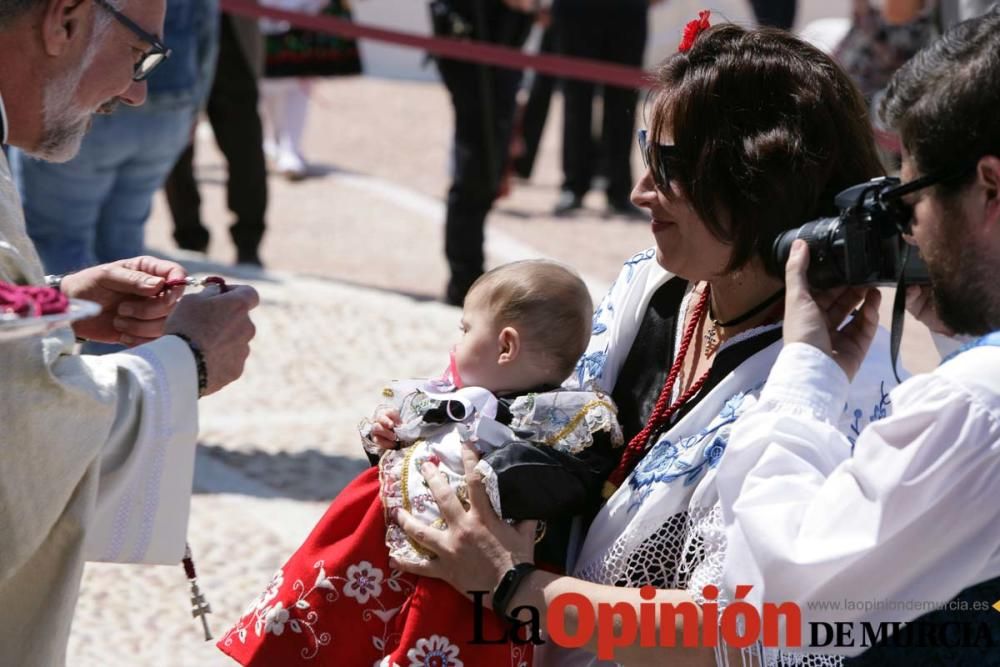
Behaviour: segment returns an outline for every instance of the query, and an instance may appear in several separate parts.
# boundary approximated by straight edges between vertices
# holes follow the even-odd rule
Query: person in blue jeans
[[[144,225],[149,216],[154,195],[188,143],[195,118],[206,97],[214,71],[219,17],[218,0],[168,0],[163,42],[171,51],[170,57],[160,65],[148,83],[148,98],[143,106],[118,108],[113,115],[97,115],[77,157],[61,165],[34,159],[13,148],[10,155],[11,166],[24,206],[27,228],[48,273],[61,274],[102,263],[144,254]],[[128,26],[120,22],[111,29],[122,30],[124,39],[130,38]]]

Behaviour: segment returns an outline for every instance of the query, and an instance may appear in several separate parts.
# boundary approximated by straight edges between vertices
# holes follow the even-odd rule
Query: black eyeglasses
[[[130,19],[115,8],[106,0],[94,0],[98,5],[107,11],[120,23],[142,40],[151,45],[150,49],[144,52],[141,59],[134,65],[133,80],[138,82],[146,80],[155,68],[171,55],[171,50],[164,45],[158,37],[147,32]]]
[[[879,197],[882,202],[893,209],[893,217],[899,231],[905,234],[911,234],[913,221],[913,206],[904,201],[905,196],[934,185],[955,181],[964,177],[978,165],[979,157],[957,170],[930,174],[896,186],[884,191]]]
[[[671,178],[668,164],[677,154],[676,146],[654,143],[649,141],[647,129],[640,129],[637,134],[642,157],[645,165],[651,172],[654,183],[659,190],[665,193],[670,191],[670,182]]]

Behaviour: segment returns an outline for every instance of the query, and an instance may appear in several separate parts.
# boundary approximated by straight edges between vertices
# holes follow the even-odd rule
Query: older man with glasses
[[[258,304],[255,290],[242,285],[181,298],[185,273],[178,264],[148,257],[136,257],[82,270],[53,280],[67,297],[91,300],[102,306],[98,316],[46,334],[0,321],[0,597],[0,666],[57,667],[63,663],[84,560],[176,564],[183,557],[197,432],[197,398],[217,391],[241,375],[254,329],[247,312]],[[136,107],[146,101],[146,77],[161,64],[194,57],[177,41],[173,58],[158,36],[164,22],[165,0],[1,0],[0,5],[0,139],[28,154],[57,162],[74,157],[95,114],[111,112],[120,102]],[[44,283],[43,268],[27,235],[19,200],[4,157],[0,152],[0,282],[35,286]],[[128,345],[128,351],[97,357],[74,353],[75,338]],[[39,194],[56,201],[68,193],[53,184]],[[62,211],[67,220],[84,214],[85,206],[73,204]]]
[[[158,75],[148,82],[148,96],[141,108],[127,95],[104,101],[75,158],[62,165],[31,158],[17,150],[10,152],[11,166],[24,206],[28,232],[48,273],[61,274],[96,264],[135,256],[144,253],[144,228],[151,210],[153,195],[163,184],[190,137],[190,130],[208,93],[215,64],[218,18],[218,0],[168,0],[164,37],[146,29],[129,14],[140,17],[134,2],[125,10],[110,0],[92,0],[97,15],[132,61],[132,81],[142,84],[155,69]],[[61,108],[72,114],[72,103],[45,102],[57,116]],[[66,79],[58,92],[66,95],[72,82]]]

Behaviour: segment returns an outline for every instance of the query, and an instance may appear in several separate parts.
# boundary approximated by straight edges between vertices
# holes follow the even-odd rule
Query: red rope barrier
[[[537,72],[563,78],[577,79],[629,88],[647,88],[653,84],[650,75],[642,70],[596,60],[543,54],[537,55],[529,54],[516,49],[470,40],[424,36],[405,32],[384,29],[356,23],[347,19],[324,15],[314,16],[256,5],[252,0],[221,0],[222,9],[228,13],[255,18],[268,18],[286,22],[297,28],[353,39],[370,39],[423,50],[435,56],[513,69],[531,69]]]

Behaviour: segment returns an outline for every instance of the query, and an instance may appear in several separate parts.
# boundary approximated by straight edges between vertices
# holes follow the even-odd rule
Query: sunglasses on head
[[[638,132],[638,141],[644,164],[650,171],[657,189],[665,193],[670,191],[670,185],[671,177],[668,165],[677,152],[676,146],[655,143],[650,141],[647,130],[641,128]]]
[[[143,41],[150,44],[150,48],[143,53],[141,58],[134,64],[133,80],[138,82],[146,80],[155,68],[171,55],[171,50],[164,45],[158,37],[149,33],[114,7],[106,0],[94,0],[97,4],[112,15],[115,19]]]

